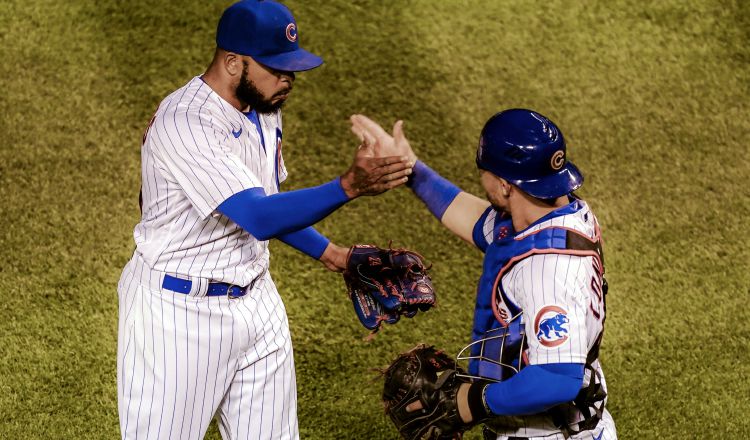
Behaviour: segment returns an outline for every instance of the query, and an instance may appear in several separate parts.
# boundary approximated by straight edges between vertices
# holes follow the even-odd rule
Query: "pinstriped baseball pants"
[[[212,418],[217,415],[222,439],[299,439],[296,408],[296,385],[292,346],[285,308],[270,276],[266,273],[244,297],[238,298],[193,296],[160,289],[163,273],[151,271],[136,254],[125,268],[118,285],[119,313],[117,374],[120,425],[122,439],[203,439]]]

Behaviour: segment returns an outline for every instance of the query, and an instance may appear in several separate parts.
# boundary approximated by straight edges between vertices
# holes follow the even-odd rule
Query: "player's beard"
[[[242,74],[238,85],[235,91],[236,97],[242,102],[258,113],[274,113],[280,109],[285,102],[285,99],[281,99],[274,103],[273,99],[281,95],[289,93],[288,89],[282,90],[271,97],[271,99],[265,99],[264,95],[259,90],[248,76],[248,64],[244,61]]]

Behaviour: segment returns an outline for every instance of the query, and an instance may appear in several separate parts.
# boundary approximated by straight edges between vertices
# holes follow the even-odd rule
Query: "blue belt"
[[[213,283],[209,283],[206,296],[215,296],[242,297],[247,293],[248,288],[221,282],[217,282]],[[165,274],[161,288],[183,294],[189,294],[192,287],[192,281],[178,278]]]

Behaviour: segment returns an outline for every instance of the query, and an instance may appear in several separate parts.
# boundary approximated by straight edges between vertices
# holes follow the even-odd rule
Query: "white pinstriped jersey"
[[[551,253],[532,255],[523,259],[513,266],[501,279],[502,288],[508,299],[523,310],[523,320],[527,337],[528,349],[526,353],[530,365],[556,363],[585,363],[587,355],[602,331],[605,314],[603,305],[601,270],[598,259],[591,256],[582,256]],[[597,220],[586,203],[578,199],[580,207],[577,211],[548,219],[532,226],[517,234],[516,238],[521,239],[542,229],[554,226],[574,230],[591,239],[595,239],[599,229]],[[559,432],[549,416],[535,416],[502,418],[505,429],[499,423],[496,430],[501,438],[507,436],[557,438],[554,433]],[[614,423],[606,412],[595,432],[606,432],[600,440],[616,438]],[[483,226],[483,232],[489,244],[494,239],[496,212],[492,211],[487,217]],[[598,359],[592,365],[599,372],[604,390],[606,385]],[[580,422],[580,413],[568,415],[569,423]],[[590,374],[587,369],[584,383],[588,384]],[[506,307],[505,314],[512,315]]]
[[[180,276],[204,278],[244,286],[249,284],[269,267],[268,241],[260,241],[215,210],[221,203],[234,194],[252,187],[261,187],[268,195],[278,193],[279,185],[287,176],[281,153],[281,112],[259,116],[263,140],[255,126],[244,113],[240,112],[214,92],[200,77],[196,77],[162,101],[144,137],[142,148],[142,217],[134,232],[137,251],[152,269]]]
[[[527,334],[535,336],[527,338],[529,346],[528,357],[530,364],[565,363],[585,363],[587,353],[596,341],[603,327],[604,314],[600,290],[596,291],[594,287],[599,285],[600,275],[597,261],[591,256],[554,254],[534,255],[524,259],[514,266],[502,279],[502,286],[508,297],[523,309]],[[582,202],[583,208],[574,213],[553,218],[531,227],[516,236],[521,239],[541,229],[553,226],[569,228],[580,232],[594,240],[596,232],[596,219],[588,207]],[[562,312],[568,320],[559,326],[568,330],[562,336],[540,330],[541,322]]]

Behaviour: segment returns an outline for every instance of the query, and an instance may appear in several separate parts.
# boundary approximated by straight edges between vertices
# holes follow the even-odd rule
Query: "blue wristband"
[[[418,160],[414,166],[410,186],[414,193],[422,200],[433,215],[440,220],[444,214],[448,207],[461,191],[456,185],[441,176],[429,167],[423,162]]]

